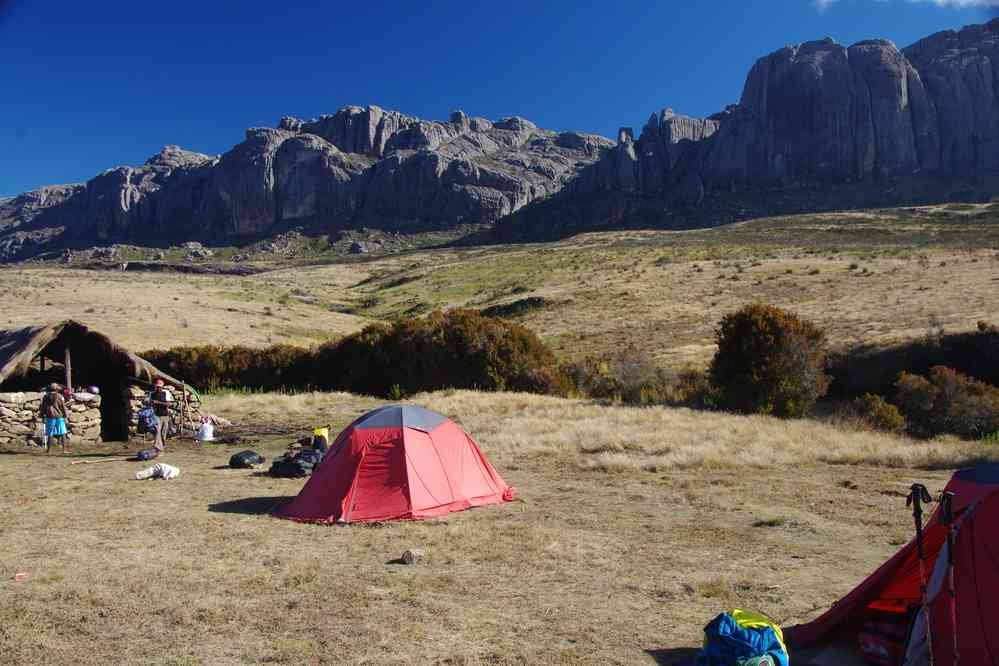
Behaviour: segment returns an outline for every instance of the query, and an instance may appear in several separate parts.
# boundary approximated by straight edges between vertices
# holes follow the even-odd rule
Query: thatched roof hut
[[[89,371],[95,366],[114,366],[120,373],[143,382],[151,382],[158,378],[181,389],[185,384],[164,373],[134,353],[116,344],[106,336],[78,322],[68,320],[64,322],[16,329],[0,330],[0,386],[14,378],[26,376],[36,358],[43,357],[55,363],[65,364],[67,349],[80,352],[71,356],[75,377],[93,374]]]
[[[41,399],[39,392],[46,384],[57,382],[77,389],[95,387],[99,393],[100,415],[94,419],[105,442],[125,440],[136,431],[137,420],[136,413],[143,403],[150,384],[159,379],[179,390],[182,399],[175,404],[179,421],[197,418],[197,406],[192,407],[189,397],[198,395],[182,382],[168,375],[134,353],[118,345],[105,335],[75,321],[57,323],[0,331],[0,402]],[[0,439],[10,439],[35,426],[32,418],[27,416],[29,422],[8,424],[6,434],[0,422]],[[30,413],[22,407],[17,413]]]

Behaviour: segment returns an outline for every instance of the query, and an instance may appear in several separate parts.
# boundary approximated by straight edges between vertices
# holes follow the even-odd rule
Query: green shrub
[[[950,433],[969,439],[982,438],[999,430],[999,389],[943,366],[935,366],[930,369],[928,378],[903,372],[896,383],[895,401],[910,422],[918,434],[932,435]]]
[[[278,345],[262,349],[211,346],[174,348],[166,351],[154,350],[141,355],[161,369],[202,389],[238,388],[268,390],[331,389],[398,398],[417,392],[447,388],[468,388],[565,394],[566,382],[553,354],[530,330],[509,321],[485,317],[473,310],[453,310],[446,313],[435,312],[424,318],[403,319],[391,324],[373,324],[354,334],[314,349]]]
[[[881,396],[869,393],[856,398],[853,403],[853,408],[856,415],[861,421],[869,427],[878,430],[895,433],[900,433],[905,431],[907,424],[905,418],[896,406],[888,402]]]
[[[423,318],[402,319],[389,325],[375,324],[339,341],[320,348],[316,353],[316,365],[324,372],[316,381],[317,386],[375,395],[386,395],[395,384],[406,394],[443,388],[468,388],[484,390],[504,390],[554,394],[565,394],[566,385],[553,353],[534,333],[522,326],[506,320],[486,317],[474,310],[455,309],[444,313],[436,311]]]
[[[153,350],[144,352],[141,356],[165,372],[204,390],[213,391],[223,388],[247,388],[263,390],[275,390],[308,387],[311,381],[311,354],[309,350],[287,345],[276,345],[265,348],[252,348],[241,346],[225,347],[206,345],[207,346],[176,347],[169,350]]]
[[[827,390],[829,381],[825,373],[825,335],[817,326],[777,307],[755,303],[725,316],[716,331],[718,348],[710,368],[710,378],[716,388],[719,407],[745,413],[760,413],[793,418],[805,414]]]

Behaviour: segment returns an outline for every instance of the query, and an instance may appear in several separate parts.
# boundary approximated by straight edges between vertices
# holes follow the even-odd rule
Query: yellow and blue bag
[[[789,659],[781,628],[774,622],[764,615],[740,609],[733,609],[717,616],[704,628],[705,636],[703,649],[697,659],[697,666],[738,666],[752,663],[767,664],[767,657],[777,666],[789,666]]]

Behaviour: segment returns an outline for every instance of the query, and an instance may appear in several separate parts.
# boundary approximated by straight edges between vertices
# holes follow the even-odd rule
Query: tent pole
[[[68,342],[65,347],[64,361],[65,373],[65,387],[72,390],[72,377],[71,354]]]

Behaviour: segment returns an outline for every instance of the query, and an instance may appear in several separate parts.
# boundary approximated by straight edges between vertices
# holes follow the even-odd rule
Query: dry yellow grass
[[[414,396],[411,400],[447,415],[490,443],[491,453],[514,456],[560,456],[571,460],[577,468],[613,471],[632,469],[747,469],[821,463],[854,464],[912,468],[952,468],[977,461],[999,461],[999,449],[947,437],[926,441],[868,431],[852,430],[813,420],[785,420],[762,416],[746,416],[681,408],[620,406],[528,394],[445,391]],[[356,403],[375,404],[345,393],[314,393],[293,395],[233,394],[210,397],[206,408],[241,420],[285,424],[302,429],[317,421],[338,422],[339,412],[332,406]]]
[[[0,655],[10,664],[432,664],[651,664],[689,655],[706,620],[733,604],[756,608],[787,622],[806,619],[847,590],[910,536],[903,491],[915,480],[942,488],[949,472],[881,465],[957,463],[970,449],[838,431],[813,423],[699,414],[682,410],[625,408],[514,394],[488,395],[462,391],[416,396],[419,403],[459,417],[521,497],[513,504],[475,509],[432,521],[342,528],[300,525],[264,516],[266,510],[295,494],[303,483],[220,468],[239,447],[174,445],[164,459],[182,469],[181,479],[169,482],[130,481],[138,462],[71,466],[66,459],[19,450],[0,456],[0,499],[7,509],[0,517]],[[272,457],[296,434],[321,421],[341,426],[379,402],[343,393],[300,396],[220,396],[209,399],[209,409],[235,418],[245,431],[287,429],[289,435],[266,437],[254,447]],[[426,549],[427,561],[409,568],[390,563],[411,546]],[[13,582],[14,572],[28,572],[26,581]]]
[[[355,316],[331,311],[328,305],[303,302],[311,296],[291,293],[295,286],[284,278],[281,272],[268,273],[251,278],[149,273],[101,272],[52,268],[9,268],[0,271],[0,297],[4,304],[0,317],[0,328],[11,328],[67,319],[74,319],[109,335],[118,343],[136,351],[192,344],[246,344],[258,347],[279,342],[307,346],[357,330],[367,322]],[[318,281],[315,289],[324,296],[339,294],[339,286],[334,284],[327,292],[322,291],[325,281]]]
[[[634,231],[586,234],[556,243],[421,251],[314,266],[296,266],[249,277],[211,277],[161,274],[101,273],[43,268],[10,269],[0,272],[0,297],[9,305],[0,316],[1,326],[25,325],[41,318],[69,316],[116,334],[122,343],[133,348],[211,343],[263,345],[278,342],[309,344],[353,331],[374,320],[422,313],[433,307],[483,307],[535,295],[555,302],[520,319],[566,357],[605,353],[631,344],[649,352],[665,366],[703,365],[714,351],[713,329],[724,314],[757,300],[794,310],[824,327],[833,346],[911,339],[939,326],[951,331],[972,329],[978,320],[999,321],[999,225],[992,220],[993,206],[968,206],[839,213],[766,219],[703,231]]]

